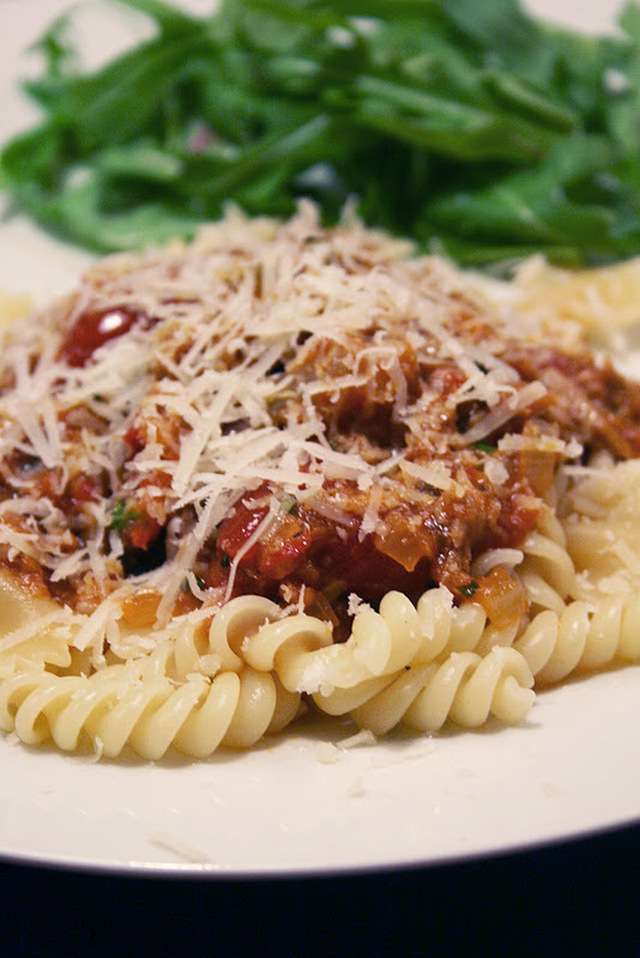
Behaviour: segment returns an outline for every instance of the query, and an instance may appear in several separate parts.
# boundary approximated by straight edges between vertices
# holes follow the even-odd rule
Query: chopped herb
[[[113,531],[122,532],[128,524],[139,517],[139,513],[134,509],[128,508],[125,500],[119,500],[114,506],[112,510],[112,519],[110,527]]]
[[[291,494],[286,494],[280,501],[280,505],[283,512],[290,514],[297,514],[298,502],[295,496]]]
[[[459,588],[460,594],[466,598],[471,598],[479,588],[479,584],[475,579],[471,579],[468,584]]]
[[[496,447],[489,443],[479,441],[472,444],[472,447],[478,451],[488,453],[493,453],[496,451]]]
[[[226,553],[222,553],[220,561],[220,564],[222,568],[228,568],[230,565],[230,558],[228,554]]]

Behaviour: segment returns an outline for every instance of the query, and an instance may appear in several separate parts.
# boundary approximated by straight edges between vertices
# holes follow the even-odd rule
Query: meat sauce
[[[571,355],[546,347],[524,349],[520,346],[510,346],[503,356],[525,381],[540,380],[549,390],[544,417],[559,427],[561,434],[577,439],[592,448],[597,447],[608,449],[616,458],[626,459],[640,456],[640,384],[628,381],[616,371],[608,361],[598,366],[591,355],[585,353]]]
[[[382,493],[378,528],[363,533],[362,524],[368,501],[349,481],[324,483],[328,497],[339,496],[347,520],[337,524],[303,503],[278,510],[260,537],[247,550],[246,545],[267,516],[274,491],[267,485],[242,497],[195,560],[194,570],[204,587],[226,587],[231,564],[237,558],[232,594],[257,593],[277,599],[289,595],[323,596],[327,608],[344,612],[350,592],[373,604],[391,590],[399,590],[415,600],[431,585],[443,583],[460,599],[474,597],[498,622],[505,609],[522,614],[523,596],[514,594],[514,580],[497,570],[478,580],[469,571],[474,557],[489,548],[518,547],[536,522],[535,496],[545,492],[553,478],[555,457],[516,455],[510,458],[508,482],[495,488],[467,452],[440,457],[439,462],[464,479],[464,496],[435,490],[433,496],[413,501],[409,490],[401,503]],[[599,368],[586,357],[572,358],[553,350],[512,349],[508,358],[524,380],[563,378],[566,388],[540,405],[538,416],[562,433],[578,428],[594,444],[609,446],[619,457],[640,449],[640,390],[623,389],[610,368]],[[115,503],[113,527],[123,543],[122,565],[125,576],[135,576],[165,561],[166,521],[149,507],[141,485],[134,500]],[[348,442],[361,433],[376,455],[407,443],[404,433],[390,431],[391,406],[381,400],[369,406],[352,388],[336,402],[319,404],[333,441]],[[118,309],[86,314],[71,327],[58,352],[67,364],[80,367],[90,361],[95,350],[149,319],[131,311]],[[110,495],[107,481],[80,475],[71,478],[63,491],[55,487],[60,477],[36,466],[32,468],[34,491],[50,497],[69,518],[69,529],[82,540],[88,505]],[[447,364],[420,370],[404,355],[412,395],[419,393],[419,381],[440,399],[440,418],[443,430],[461,429],[459,410],[455,422],[448,421],[444,412],[446,399],[463,381],[458,371]],[[181,437],[177,422],[169,418],[154,424],[155,435],[161,437],[168,457],[176,458]],[[133,424],[123,436],[132,457],[146,445],[145,425]],[[155,486],[169,488],[170,476],[158,473],[149,480]],[[574,395],[571,408],[561,396]],[[489,445],[499,437],[489,436]]]
[[[517,496],[506,496],[501,506],[489,508],[489,490],[485,484],[486,502],[481,496],[473,501],[443,494],[435,499],[434,509],[414,508],[421,525],[406,523],[403,511],[396,508],[382,513],[381,532],[361,534],[362,515],[357,514],[357,496],[353,498],[352,522],[338,526],[303,506],[296,506],[293,513],[278,512],[265,532],[246,551],[240,552],[268,515],[268,505],[254,503],[268,493],[267,486],[240,501],[220,526],[216,540],[215,553],[208,567],[201,567],[203,579],[211,585],[219,583],[220,569],[240,554],[236,590],[276,596],[292,585],[297,590],[301,586],[344,601],[351,592],[368,602],[377,602],[390,590],[399,590],[415,601],[433,583],[443,583],[462,599],[476,593],[479,602],[489,587],[488,576],[479,581],[470,577],[469,566],[472,556],[483,548],[518,545],[535,522],[537,511],[518,504]],[[488,522],[488,514],[496,509],[498,514]]]
[[[310,511],[300,509],[297,515],[277,518],[273,528],[242,556],[241,566],[259,592],[277,592],[281,583],[287,580],[332,593],[356,592],[370,600],[380,599],[389,589],[399,589],[411,594],[424,589],[425,569],[421,567],[410,571],[376,548],[373,536],[369,535],[360,540],[356,531],[340,527],[341,536],[335,526]],[[223,521],[217,539],[217,550],[233,559],[268,513],[265,507],[252,508],[242,501],[229,518]]]
[[[488,549],[519,546],[535,524],[540,501],[553,482],[558,457],[534,451],[495,456],[505,476],[493,483],[484,467],[502,435],[511,431],[581,441],[588,453],[604,448],[620,459],[640,455],[640,386],[628,383],[607,364],[599,365],[587,354],[567,354],[561,350],[502,339],[496,352],[519,376],[521,384],[540,380],[548,393],[483,439],[484,452],[464,446],[464,433],[484,418],[488,407],[481,399],[457,403],[454,396],[467,379],[454,360],[423,349],[419,356],[401,334],[384,339],[387,354],[395,349],[396,365],[366,367],[366,354],[375,353],[376,329],[372,329],[355,331],[339,343],[327,336],[306,334],[298,341],[299,351],[281,356],[267,375],[291,377],[290,393],[275,396],[267,410],[274,427],[284,429],[301,413],[296,388],[320,382],[311,402],[330,445],[339,452],[357,454],[370,465],[403,455],[418,473],[434,464],[452,478],[452,487],[432,488],[395,470],[392,485],[380,483],[375,522],[368,513],[372,496],[345,479],[325,480],[320,495],[324,508],[310,500],[284,503],[282,489],[268,484],[242,496],[196,556],[192,570],[204,587],[227,588],[233,564],[233,594],[257,593],[283,601],[307,593],[320,608],[341,616],[351,592],[374,604],[389,590],[400,590],[414,600],[428,587],[444,583],[459,600],[474,597],[498,624],[507,615],[522,615],[524,601],[512,577],[499,570],[479,579],[471,573],[474,558]],[[122,575],[132,577],[161,565],[167,556],[172,503],[170,473],[147,473],[128,497],[120,499],[111,474],[63,476],[64,469],[47,470],[39,460],[17,453],[2,464],[5,499],[13,495],[11,480],[17,476],[19,488],[36,497],[47,498],[64,514],[68,532],[77,546],[90,538],[93,505],[107,500],[114,519],[104,538],[118,534],[122,547]],[[87,311],[72,322],[58,347],[57,358],[71,368],[83,368],[92,362],[97,350],[138,328],[149,329],[156,320],[133,308],[116,305],[111,309]],[[118,482],[131,462],[150,443],[158,446],[160,459],[177,462],[188,427],[180,416],[159,408],[152,413],[135,410],[118,439],[124,449]],[[65,438],[71,443],[83,431],[97,433],[109,427],[94,411],[80,405],[64,414]],[[462,312],[450,327],[478,342],[498,335]],[[408,425],[396,409],[418,403],[423,396],[429,397]],[[147,596],[144,609],[130,610],[132,616],[151,617],[156,598]],[[188,530],[196,523],[194,508],[180,516]],[[332,384],[342,377],[352,382],[337,391]],[[341,519],[328,518],[338,501]],[[60,599],[61,591],[49,582],[50,593]],[[248,545],[269,515],[261,536]]]

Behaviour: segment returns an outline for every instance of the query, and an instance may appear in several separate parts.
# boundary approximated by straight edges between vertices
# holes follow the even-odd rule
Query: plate
[[[161,873],[228,877],[321,874],[439,863],[495,854],[619,826],[640,818],[640,765],[637,759],[637,730],[640,719],[640,667],[631,667],[571,681],[560,688],[541,693],[528,721],[518,728],[489,727],[476,733],[448,731],[435,737],[402,737],[372,745],[364,741],[347,749],[341,744],[353,731],[345,725],[302,724],[290,733],[246,753],[219,754],[203,764],[176,760],[153,764],[132,760],[97,763],[86,757],[31,750],[0,738],[0,856],[15,861],[131,873]],[[12,220],[0,227],[0,287],[42,298],[70,286],[87,257],[49,239],[24,220]],[[0,139],[32,121],[33,115],[16,90],[15,80],[27,68],[21,52],[67,0],[4,0],[0,7],[0,86],[3,104]],[[616,3],[602,1],[588,5],[564,3],[562,19],[596,30],[611,22]],[[96,55],[122,38],[94,34]],[[539,0],[533,6],[543,14],[556,13],[552,2]]]

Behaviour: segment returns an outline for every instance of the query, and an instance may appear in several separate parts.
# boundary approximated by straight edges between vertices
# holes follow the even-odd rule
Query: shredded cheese
[[[192,571],[197,555],[235,505],[264,484],[279,496],[288,494],[337,525],[338,535],[354,527],[354,516],[344,495],[327,496],[327,485],[345,483],[359,496],[358,539],[384,532],[386,495],[398,503],[427,502],[444,493],[462,501],[470,488],[465,469],[451,466],[458,449],[498,487],[509,479],[504,460],[511,452],[534,448],[568,458],[578,456],[580,446],[544,436],[505,435],[499,442],[500,455],[475,451],[471,447],[545,399],[548,390],[541,382],[524,382],[502,355],[505,339],[536,343],[541,330],[531,321],[519,328],[507,297],[488,295],[485,287],[438,258],[406,258],[407,246],[354,221],[324,232],[312,204],[302,204],[297,216],[284,225],[267,220],[248,221],[234,210],[219,224],[204,229],[192,246],[174,243],[164,249],[109,257],[87,270],[76,292],[30,321],[4,330],[0,409],[0,463],[12,492],[0,506],[0,546],[36,560],[54,582],[87,579],[78,606],[87,610],[121,583],[125,550],[115,512],[139,509],[166,531],[166,560],[138,575],[138,582],[161,593],[156,627],[166,627],[184,583],[202,603],[210,592],[198,585]],[[104,335],[80,362],[71,362],[64,349],[88,317],[102,317]],[[230,598],[242,560],[270,528],[279,506],[273,494],[266,515],[232,558],[224,596]],[[66,526],[56,499],[79,476],[95,482],[82,501],[75,532]],[[102,606],[84,625],[77,639],[78,649],[88,648],[108,626],[111,606]],[[427,385],[416,396],[415,381],[428,381],[430,369],[450,371],[453,385],[444,391]],[[36,498],[30,468],[47,470],[47,488]],[[375,435],[347,426],[353,408]],[[469,428],[457,428],[457,413],[472,408]],[[126,333],[109,338],[123,316],[129,320]],[[340,448],[332,441],[332,431],[342,430]]]

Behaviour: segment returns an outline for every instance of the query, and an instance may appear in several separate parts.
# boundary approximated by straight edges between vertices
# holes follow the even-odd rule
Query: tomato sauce
[[[271,526],[241,557],[239,567],[250,579],[252,588],[264,594],[276,592],[284,579],[334,593],[355,592],[366,600],[379,600],[388,590],[397,589],[417,597],[430,583],[429,563],[421,561],[410,571],[393,558],[377,549],[373,534],[358,538],[357,526],[352,529],[341,528],[339,533],[334,525],[311,511],[301,509],[294,515],[278,514]],[[257,529],[268,513],[267,505],[251,507],[250,500],[238,503],[233,513],[221,524],[216,542],[217,557],[212,562],[217,565],[221,555],[234,558]],[[242,590],[241,580],[236,584]]]

